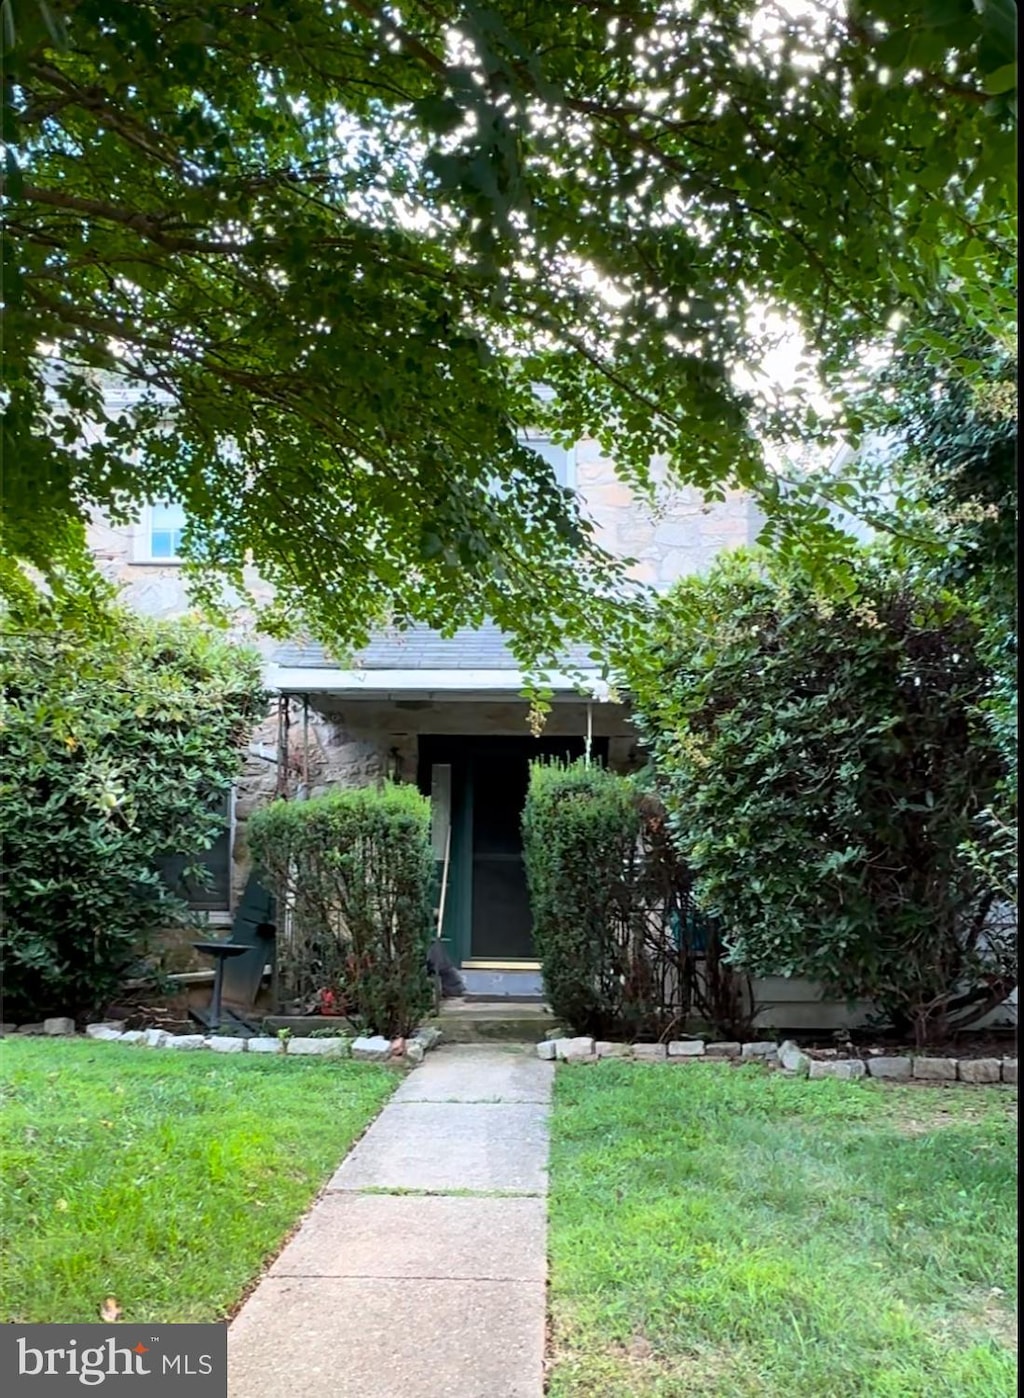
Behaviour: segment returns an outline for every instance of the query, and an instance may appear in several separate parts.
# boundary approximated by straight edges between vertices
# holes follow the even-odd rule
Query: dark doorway
[[[419,788],[429,794],[436,763],[451,766],[451,851],[444,931],[455,960],[514,961],[535,959],[531,918],[522,853],[520,822],[526,796],[530,761],[539,757],[576,758],[584,756],[584,738],[454,737],[423,735],[419,744]],[[606,761],[607,739],[595,739],[592,744],[592,760]]]
[[[529,903],[522,856],[520,820],[527,792],[529,755],[514,746],[476,754],[473,760],[473,815],[471,956],[475,959],[529,959],[534,956]]]

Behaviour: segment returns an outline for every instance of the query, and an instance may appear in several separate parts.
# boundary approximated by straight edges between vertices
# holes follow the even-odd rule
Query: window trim
[[[561,487],[570,490],[575,490],[577,482],[576,471],[576,446],[575,442],[570,448],[559,447],[553,441],[550,433],[528,429],[518,434],[521,444],[528,447],[532,447],[536,444],[548,444],[564,453],[564,479],[558,482]]]
[[[133,533],[133,554],[132,561],[135,565],[158,567],[181,567],[186,560],[179,555],[164,557],[157,557],[152,554],[152,517],[153,503],[144,505]],[[167,505],[181,502],[156,502]]]

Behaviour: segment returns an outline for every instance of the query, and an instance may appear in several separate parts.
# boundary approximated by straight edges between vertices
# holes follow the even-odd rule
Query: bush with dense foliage
[[[971,600],[982,624],[982,650],[995,681],[983,707],[1008,769],[995,805],[980,814],[964,854],[985,870],[1007,899],[1016,902],[1017,830],[1017,681],[1018,371],[1016,338],[987,332],[946,311],[906,322],[893,348],[863,389],[860,407],[878,445],[853,463],[840,459],[836,477],[824,490],[870,523],[914,572]],[[934,350],[944,342],[957,342],[967,374],[952,374]]]
[[[720,1033],[735,1033],[748,1026],[752,1008],[747,980],[724,964],[717,926],[699,914],[692,899],[690,875],[668,837],[663,807],[641,781],[580,760],[571,764],[534,762],[523,819],[524,854],[537,949],[541,957],[546,996],[556,1018],[579,1032],[602,1037],[657,1038],[682,1029],[691,1013]]]
[[[57,589],[49,596],[21,586],[0,615],[3,708],[0,756],[0,834],[2,838],[3,953],[5,1016],[15,1019],[57,1011],[79,1014],[100,1007],[144,952],[149,934],[180,919],[186,910],[156,872],[159,862],[179,855],[198,859],[223,829],[222,806],[240,767],[240,754],[264,705],[258,657],[194,621],[158,622],[138,617],[117,604],[114,593],[98,584],[90,592]]]
[[[841,600],[819,596],[807,578],[754,556],[723,559],[707,579],[687,580],[658,605],[649,645],[624,666],[639,723],[653,757],[679,849],[693,867],[701,905],[722,920],[733,957],[755,974],[810,977],[841,997],[871,999],[897,1028],[924,1042],[1000,1003],[1016,984],[1016,927],[1000,922],[997,891],[961,850],[976,816],[991,800],[1003,773],[1003,760],[980,708],[992,678],[979,650],[979,624],[966,608],[943,592],[915,586],[876,558],[858,562],[858,593]]]
[[[328,991],[337,1011],[359,1020],[369,1030],[392,1037],[412,1032],[432,1001],[426,966],[427,951],[432,932],[431,888],[434,874],[429,801],[411,786],[388,783],[383,786],[345,789],[305,801],[276,801],[251,816],[246,832],[253,855],[278,890],[279,907],[287,910],[285,937],[279,941],[279,984],[281,997],[307,1002]]]

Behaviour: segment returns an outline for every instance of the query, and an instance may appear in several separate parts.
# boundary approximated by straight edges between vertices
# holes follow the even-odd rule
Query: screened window
[[[231,811],[232,800],[230,794],[217,804],[217,812],[223,822],[222,830],[213,845],[198,856],[182,854],[166,857],[158,862],[157,871],[168,888],[197,911],[220,912],[229,910],[230,904],[232,827]],[[198,880],[184,876],[186,868],[197,865],[205,870],[205,878]]]

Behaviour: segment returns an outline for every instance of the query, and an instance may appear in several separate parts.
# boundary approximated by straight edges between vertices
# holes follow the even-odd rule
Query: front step
[[[507,1000],[472,1000],[468,998],[443,1001],[439,1015],[427,1022],[441,1030],[445,1042],[461,1044],[504,1042],[537,1043],[555,1026],[555,1020],[547,1006],[542,1003],[527,1003]]]
[[[542,977],[539,970],[489,970],[464,967],[460,971],[466,990],[465,999],[472,1002],[512,1001],[520,1003],[531,1003],[542,1004],[544,995]]]

